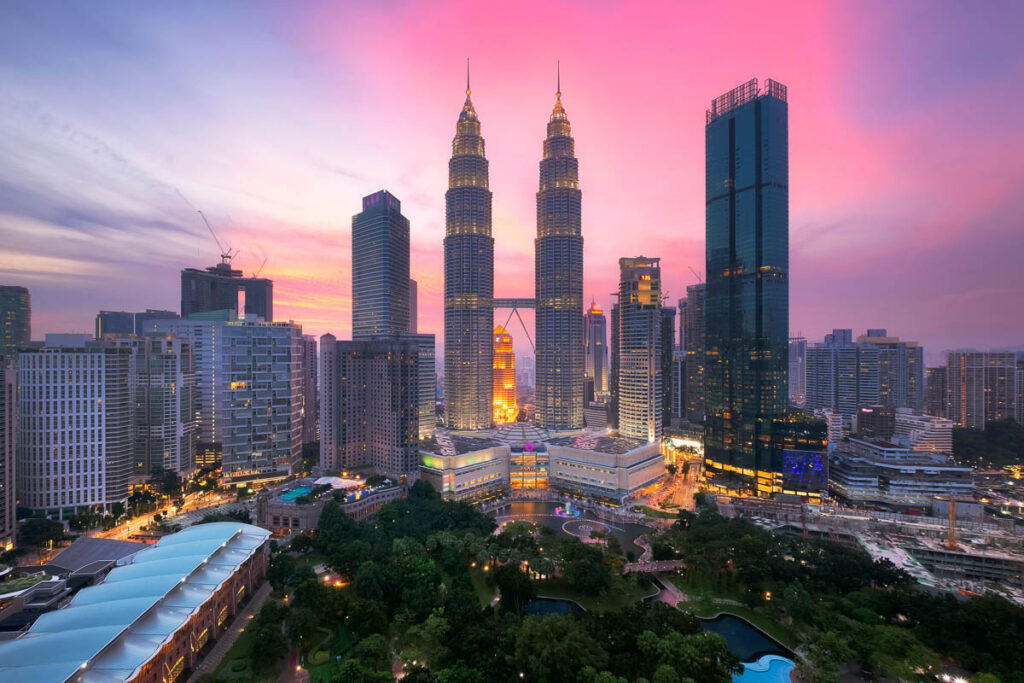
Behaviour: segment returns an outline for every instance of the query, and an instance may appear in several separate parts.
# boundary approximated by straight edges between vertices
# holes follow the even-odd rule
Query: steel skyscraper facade
[[[660,258],[619,258],[620,278],[614,330],[617,374],[617,411],[619,432],[624,436],[655,442],[660,440],[662,433],[663,409],[663,354],[665,318],[661,304],[661,281]]]
[[[0,286],[0,356],[10,356],[21,346],[28,344],[31,339],[31,300],[29,291],[25,287],[15,286]]]
[[[585,376],[593,379],[595,398],[602,402],[608,399],[610,390],[609,379],[607,328],[607,319],[601,308],[595,301],[584,315],[585,363]]]
[[[784,415],[787,407],[788,321],[788,111],[786,86],[769,79],[762,91],[755,78],[714,100],[706,118],[706,386],[705,460],[714,485],[768,496],[782,465],[773,455],[772,432],[774,421]]]
[[[535,242],[536,318],[536,388],[535,414],[538,426],[553,430],[577,429],[583,427],[584,369],[583,295],[583,240],[581,232],[581,193],[578,180],[578,161],[575,157],[570,124],[562,103],[559,82],[554,109],[549,119],[540,168],[540,188],[537,194],[537,237]]]
[[[502,325],[497,325],[493,331],[494,339],[494,422],[499,423],[505,423],[514,422],[518,414],[515,373],[515,355],[512,337]]]
[[[408,332],[410,328],[410,222],[402,213],[400,201],[385,189],[362,198],[363,211],[352,218],[352,331],[353,339],[379,335],[394,335]]]
[[[444,352],[445,387],[444,392],[447,425],[453,429],[483,429],[492,425],[493,357],[494,242],[491,232],[491,211],[492,197],[488,182],[488,168],[480,122],[471,100],[467,66],[466,99],[458,120],[449,167],[449,188],[446,194],[446,235],[444,241],[444,269],[445,273],[444,318],[445,327]]]

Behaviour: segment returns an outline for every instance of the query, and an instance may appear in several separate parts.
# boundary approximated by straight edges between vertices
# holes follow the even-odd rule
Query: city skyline
[[[1006,90],[1024,68],[1010,33],[989,29],[999,5],[934,13],[924,4],[772,8],[773,35],[756,35],[760,9],[746,6],[738,31],[749,33],[726,68],[698,59],[726,31],[727,10],[667,11],[657,27],[624,8],[549,7],[560,20],[538,27],[541,8],[483,9],[454,4],[409,13],[401,29],[381,40],[334,41],[341,28],[385,26],[400,8],[357,12],[314,4],[288,13],[260,3],[243,16],[225,5],[199,15],[198,5],[186,5],[170,19],[160,8],[39,13],[29,4],[8,6],[0,68],[10,86],[0,100],[0,123],[8,153],[0,163],[1,230],[9,240],[0,271],[5,282],[33,291],[33,333],[90,329],[97,310],[177,309],[179,271],[216,264],[218,251],[195,210],[203,209],[226,244],[242,251],[233,264],[250,276],[267,256],[262,276],[275,280],[276,318],[301,322],[306,333],[350,336],[349,220],[364,195],[386,188],[402,199],[412,231],[412,277],[419,282],[421,330],[440,334],[444,159],[465,56],[474,59],[474,102],[486,127],[494,197],[495,275],[503,296],[529,296],[529,283],[518,276],[530,260],[536,181],[536,121],[549,111],[556,61],[562,59],[564,97],[581,141],[582,183],[587,189],[584,297],[609,306],[616,281],[616,258],[632,252],[630,238],[637,232],[645,239],[644,252],[662,258],[667,294],[680,297],[702,260],[701,114],[712,97],[752,76],[780,78],[796,94],[791,109],[792,332],[817,340],[834,327],[887,328],[923,344],[930,365],[947,349],[1016,347],[1023,322],[997,314],[1000,302],[1024,295],[1011,266],[1024,241],[1016,226],[1024,167],[1007,153],[1023,98]],[[643,190],[669,198],[662,202],[621,202]],[[1004,105],[977,117],[977,102],[998,96]],[[668,148],[669,166],[650,153],[653,139]],[[603,34],[629,59],[605,56]],[[170,34],[184,28],[197,35],[186,47]],[[1007,4],[1000,12],[1005,26],[1020,9]],[[46,38],[60,37],[65,49],[48,49]],[[895,41],[912,24],[929,27]],[[517,354],[527,350],[525,335],[517,335]],[[426,46],[410,61],[408,44]],[[636,136],[637,115],[648,133]],[[563,37],[561,24],[580,29]]]

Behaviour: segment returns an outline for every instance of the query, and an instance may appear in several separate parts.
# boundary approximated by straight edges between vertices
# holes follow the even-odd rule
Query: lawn
[[[488,585],[484,572],[477,568],[471,568],[469,572],[474,589],[482,607],[488,607],[496,594],[496,590]]]
[[[539,597],[559,598],[573,600],[589,611],[614,611],[630,606],[643,598],[657,593],[657,589],[652,585],[638,586],[631,580],[617,579],[611,590],[604,594],[596,596],[582,594],[560,580],[550,580],[537,582],[536,589]]]
[[[720,613],[728,613],[744,618],[791,650],[795,650],[799,644],[799,640],[791,628],[779,623],[766,614],[741,605],[714,603],[714,599],[724,599],[735,600],[735,596],[717,594],[706,587],[688,584],[682,577],[672,577],[673,583],[690,597],[691,601],[678,604],[680,608],[691,612],[701,618],[711,618]]]
[[[254,633],[254,629],[246,628],[235,642],[223,659],[214,674],[214,679],[218,681],[257,681],[261,683],[269,683],[277,680],[277,672],[272,672],[259,678],[252,670],[250,655]]]
[[[340,623],[333,632],[331,639],[320,645],[318,650],[307,658],[307,667],[312,682],[326,682],[332,680],[334,671],[337,664],[337,657],[344,659],[351,650],[357,640],[344,623]]]
[[[650,517],[664,519],[676,519],[678,516],[678,510],[674,511],[669,511],[661,510],[647,506],[636,506],[639,511]]]

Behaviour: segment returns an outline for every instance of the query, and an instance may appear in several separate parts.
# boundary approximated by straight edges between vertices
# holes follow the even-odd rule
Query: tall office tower
[[[607,320],[601,308],[595,301],[584,315],[585,371],[585,376],[592,379],[594,383],[595,400],[607,401],[609,393],[609,378],[607,334]]]
[[[769,79],[761,91],[755,78],[712,101],[706,116],[706,377],[705,459],[709,473],[725,487],[765,495],[765,490],[757,485],[763,474],[779,473],[783,464],[772,457],[770,432],[774,420],[786,413],[788,396],[788,111],[786,86]]]
[[[1015,374],[1016,380],[1016,391],[1015,414],[1015,419],[1018,424],[1024,425],[1024,358],[1017,360],[1017,366]]]
[[[108,337],[129,336],[135,334],[135,313],[122,311],[100,311],[97,315],[95,321],[95,335],[96,339],[102,339]]]
[[[134,452],[132,475],[141,480],[148,479],[156,468],[172,471],[185,478],[195,470],[196,450],[195,360],[192,340],[168,335],[154,336],[109,338],[109,342],[113,347],[129,349],[132,353],[130,382],[133,400],[133,418]]]
[[[471,101],[467,67],[466,100],[459,116],[449,167],[449,188],[446,194],[446,236],[444,240],[445,295],[444,300],[444,394],[447,427],[459,430],[484,429],[492,425],[493,353],[494,240],[491,234],[491,193],[488,187],[488,166],[478,117]]]
[[[332,335],[321,336],[321,466],[326,470],[345,470],[368,465],[377,473],[399,480],[417,479],[419,469],[418,452],[419,432],[417,404],[419,380],[417,376],[419,345],[415,340],[386,337],[338,342]]]
[[[807,341],[806,337],[790,337],[788,349],[789,359],[788,371],[789,375],[789,401],[794,407],[803,408],[806,403],[806,363]]]
[[[685,411],[687,402],[686,393],[686,382],[687,376],[686,363],[687,361],[685,351],[678,345],[673,349],[672,366],[672,380],[673,386],[671,412],[672,417],[678,419],[685,419],[686,416]]]
[[[352,218],[352,328],[353,339],[379,335],[391,335],[409,332],[410,318],[409,298],[410,294],[410,221],[402,215],[400,201],[384,189],[363,198],[363,211]]]
[[[16,492],[17,426],[18,409],[17,371],[7,358],[0,356],[0,553],[13,549],[17,528],[16,506],[17,502]]]
[[[926,368],[925,375],[926,394],[924,410],[925,414],[937,417],[946,418],[948,414],[948,397],[945,366]]]
[[[852,329],[837,329],[823,339],[822,343],[808,345],[806,353],[806,399],[805,408],[810,411],[826,408],[834,410],[841,415],[846,426],[850,426],[858,406],[879,404],[880,349],[875,345],[853,342]]]
[[[115,503],[124,503],[129,495],[134,450],[132,440],[131,351],[80,340],[79,345],[52,346],[20,352],[18,363],[18,400],[17,493],[20,505],[35,511],[65,515],[87,506],[103,506],[105,510]]]
[[[162,320],[155,323],[158,330],[193,340],[195,361],[198,432],[197,458],[204,464],[211,454],[220,453],[224,481],[229,484],[258,483],[283,478],[293,473],[301,458],[303,429],[302,406],[302,330],[297,324],[238,320],[222,312],[185,320]]]
[[[886,329],[868,329],[866,334],[857,338],[858,343],[871,344],[879,348],[879,403],[899,408],[909,408],[919,414],[923,411],[925,399],[924,363],[923,348],[915,341],[902,341],[898,338],[888,336]]]
[[[515,355],[512,337],[503,326],[499,325],[494,329],[494,345],[493,356],[494,384],[493,394],[495,423],[505,423],[514,422],[518,414],[516,395],[515,366]]]
[[[223,261],[218,264],[202,270],[191,268],[181,270],[181,318],[187,318],[194,314],[223,310],[239,311],[239,293],[244,294],[244,313],[246,317],[255,316],[268,322],[273,320],[273,281],[267,278],[244,277],[242,270],[232,268],[230,263]]]
[[[694,423],[702,423],[705,418],[705,374],[706,370],[705,343],[706,336],[705,327],[705,311],[706,285],[702,283],[687,287],[685,315],[683,321],[683,346],[686,356],[686,397],[685,418]]]
[[[612,428],[618,430],[619,426],[619,392],[620,370],[620,305],[616,303],[612,305],[611,316],[610,362],[609,383],[609,398],[608,405],[609,423]],[[619,296],[616,292],[616,301]]]
[[[675,307],[663,307],[661,322],[661,355],[660,366],[662,377],[662,427],[670,427],[673,414],[672,407],[675,402],[676,383],[674,373],[675,367],[673,361],[675,349],[675,319],[676,311]]]
[[[409,325],[408,332],[414,334],[418,334],[418,284],[416,280],[410,279],[409,282]]]
[[[21,346],[28,344],[31,340],[31,299],[29,291],[25,287],[15,286],[0,286],[0,356],[10,356]]]
[[[540,427],[555,430],[577,429],[583,427],[584,351],[583,316],[583,240],[581,232],[581,193],[578,180],[578,161],[575,157],[570,124],[562,104],[559,78],[556,102],[548,123],[540,169],[540,186],[537,196],[537,237],[535,241],[536,343],[537,374],[536,381],[536,422]]]
[[[398,335],[397,340],[403,342],[413,342],[417,344],[418,352],[416,356],[417,390],[418,434],[421,440],[432,438],[437,424],[436,404],[437,400],[436,347],[435,334],[404,334]]]
[[[618,356],[617,362],[618,374],[618,430],[622,435],[652,442],[659,441],[662,433],[663,378],[662,373],[663,316],[661,302],[661,275],[659,258],[641,258],[619,258],[620,276],[617,309],[618,328],[615,333]]]
[[[152,309],[147,309],[143,312],[138,312],[134,314],[134,327],[135,333],[139,336],[154,333],[156,320],[173,319],[178,319],[179,315],[172,311]]]
[[[302,443],[314,443],[317,439],[319,412],[317,404],[318,400],[318,367],[317,340],[313,335],[302,335],[302,359],[301,363],[302,371]]]
[[[987,422],[1015,418],[1016,382],[1016,360],[1014,352],[988,352],[958,351],[949,353],[947,359],[946,381],[949,398],[949,417],[957,426],[984,429]]]

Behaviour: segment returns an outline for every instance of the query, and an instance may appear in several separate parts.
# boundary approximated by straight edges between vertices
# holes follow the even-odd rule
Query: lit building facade
[[[583,428],[584,387],[583,258],[583,239],[581,231],[581,193],[570,123],[562,104],[559,84],[554,109],[549,119],[540,168],[540,186],[537,195],[537,237],[535,242],[536,349],[535,420],[539,427],[554,430]]]
[[[402,213],[400,201],[389,192],[382,190],[363,198],[363,211],[352,218],[352,327],[353,340],[369,336],[400,334],[408,332],[410,327],[410,222]]]
[[[807,339],[803,337],[790,337],[788,350],[789,356],[788,362],[789,400],[792,405],[802,409],[806,403],[806,365]]]
[[[613,331],[617,356],[617,428],[623,436],[650,442],[659,441],[662,433],[662,403],[664,398],[662,369],[663,319],[661,303],[661,282],[660,258],[619,258],[620,277],[616,316],[617,328]]]
[[[115,347],[129,349],[132,354],[131,388],[133,400],[134,454],[132,475],[140,480],[148,479],[156,468],[172,471],[185,478],[195,469],[196,431],[197,424],[195,394],[195,361],[191,339],[166,335],[141,337],[115,338],[109,342]]]
[[[239,293],[244,294],[244,313],[246,317],[257,317],[265,321],[273,321],[273,281],[267,278],[245,277],[240,269],[233,269],[226,260],[216,265],[203,270],[188,268],[181,271],[181,318],[187,318],[193,314],[227,310],[239,312]]]
[[[714,100],[706,117],[706,350],[706,379],[705,470],[712,477],[741,480],[736,488],[768,496],[756,483],[762,472],[775,473],[779,464],[773,462],[769,432],[773,420],[785,414],[788,398],[788,111],[786,86],[769,79],[761,91],[755,78]]]
[[[594,388],[595,400],[604,401],[608,399],[609,391],[609,377],[607,327],[607,319],[600,306],[593,301],[591,306],[584,315],[585,371],[585,376],[594,380]]]
[[[97,340],[106,337],[127,336],[135,334],[135,313],[122,311],[101,311],[96,315],[95,326],[95,336]]]
[[[3,357],[0,357],[0,552],[12,550],[17,530],[16,502],[17,420],[18,412],[17,369]]]
[[[467,73],[466,99],[458,120],[449,167],[449,188],[446,194],[446,235],[444,241],[444,396],[447,426],[453,429],[483,429],[492,425],[493,413],[493,352],[494,242],[491,232],[492,195],[489,189],[488,168],[480,122],[471,100]]]
[[[498,325],[494,330],[493,362],[494,378],[493,382],[494,422],[499,424],[515,421],[518,414],[516,394],[515,363],[515,355],[512,336],[507,332],[503,326]]]
[[[300,326],[290,322],[273,323],[256,320],[238,320],[222,311],[186,320],[155,320],[157,330],[192,340],[195,361],[198,450],[197,460],[204,452],[220,452],[224,482],[230,484],[265,483],[290,476],[300,462],[303,434],[302,395],[302,331]]]
[[[15,286],[0,286],[0,356],[10,356],[20,347],[29,343],[31,339],[31,299],[29,291],[25,287]]]
[[[924,414],[945,418],[948,414],[948,398],[946,379],[946,366],[939,366],[931,368],[927,368],[925,374],[926,396],[924,410]]]
[[[418,364],[419,345],[415,340],[392,337],[369,338],[351,341],[337,341],[331,334],[320,337],[321,363],[321,436],[320,465],[326,471],[339,471],[368,465],[377,473],[401,481],[416,479],[419,472],[419,389]]]
[[[852,329],[837,329],[823,339],[822,343],[808,345],[806,353],[806,399],[805,408],[810,411],[826,408],[834,410],[841,415],[847,428],[851,425],[858,406],[879,404],[880,378],[880,349],[875,345],[853,342]]]
[[[703,423],[705,416],[705,308],[706,286],[701,283],[687,287],[686,307],[681,309],[683,316],[681,323],[683,330],[683,347],[685,351],[686,389],[685,418],[694,423]]]
[[[927,415],[914,414],[910,409],[896,409],[895,414],[894,436],[905,441],[910,448],[916,451],[953,454],[953,421],[944,418]]]
[[[312,443],[318,440],[318,422],[319,418],[318,399],[318,349],[316,337],[310,335],[302,336],[302,443]]]
[[[132,420],[131,353],[130,349],[106,347],[84,342],[77,346],[47,347],[20,352],[18,360],[17,492],[20,505],[40,513],[74,514],[81,508],[101,506],[105,509],[128,499],[133,461]]]
[[[917,342],[901,340],[896,337],[889,336],[886,329],[868,329],[866,335],[857,337],[857,343],[873,345],[879,349],[879,402],[897,408],[908,408],[918,414],[924,410],[925,394],[925,373],[923,349]]]
[[[947,355],[946,378],[949,411],[948,416],[957,426],[984,429],[986,422],[1015,418],[1016,384],[1016,358],[1014,352],[990,352],[958,351]]]

